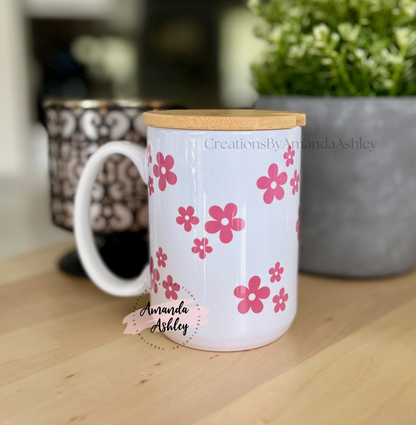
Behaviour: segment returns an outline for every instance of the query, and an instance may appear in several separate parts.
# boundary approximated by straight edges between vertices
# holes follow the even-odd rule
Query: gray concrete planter
[[[301,233],[300,270],[323,274],[351,277],[372,277],[392,275],[407,271],[416,264],[416,97],[380,98],[266,97],[261,97],[256,104],[256,109],[293,110],[307,113],[307,125],[303,130],[301,197],[302,218]]]

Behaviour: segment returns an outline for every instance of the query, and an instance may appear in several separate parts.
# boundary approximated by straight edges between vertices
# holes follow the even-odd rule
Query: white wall
[[[114,0],[25,0],[30,15],[44,18],[48,17],[59,18],[57,17],[70,18],[79,18],[83,19],[90,18],[99,18],[108,15],[115,2]]]
[[[25,157],[25,148],[28,144],[30,125],[30,108],[26,45],[25,18],[23,5],[20,0],[0,0],[0,175],[17,175],[24,169]]]
[[[246,7],[236,7],[229,10],[225,15],[221,23],[221,54],[220,58],[221,68],[221,95],[224,106],[229,108],[252,107],[254,102],[258,96],[253,86],[250,66],[253,61],[258,58],[266,47],[266,43],[254,36],[254,27],[259,23],[259,19],[255,17]]]

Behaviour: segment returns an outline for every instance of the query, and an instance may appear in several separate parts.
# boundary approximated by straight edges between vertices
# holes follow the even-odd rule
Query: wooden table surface
[[[32,253],[0,264],[0,425],[121,424],[292,424],[297,425],[416,424],[416,271],[391,279],[352,281],[301,275],[298,315],[291,329],[279,341],[259,349],[234,353],[205,352],[182,347],[178,348],[161,334],[150,335],[151,342],[166,349],[154,349],[135,336],[125,335],[122,319],[132,311],[135,300],[113,298],[102,293],[86,280],[67,276],[56,269],[56,261],[71,246],[60,245]]]

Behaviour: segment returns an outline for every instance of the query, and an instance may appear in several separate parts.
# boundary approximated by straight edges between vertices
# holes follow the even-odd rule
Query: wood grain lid
[[[143,117],[145,125],[152,127],[175,129],[206,130],[262,130],[289,129],[298,126],[304,126],[306,123],[306,117],[303,113],[284,111],[252,110],[170,110],[168,111],[153,111],[144,113]]]

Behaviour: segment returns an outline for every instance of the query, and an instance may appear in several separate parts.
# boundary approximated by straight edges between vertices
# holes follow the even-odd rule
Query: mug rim
[[[159,100],[150,100],[150,101],[139,99],[71,99],[49,98],[44,100],[42,104],[44,108],[63,107],[72,108],[77,107],[85,109],[105,107],[120,107],[125,108],[130,107],[135,108],[139,107],[156,109],[165,107],[169,103]]]

